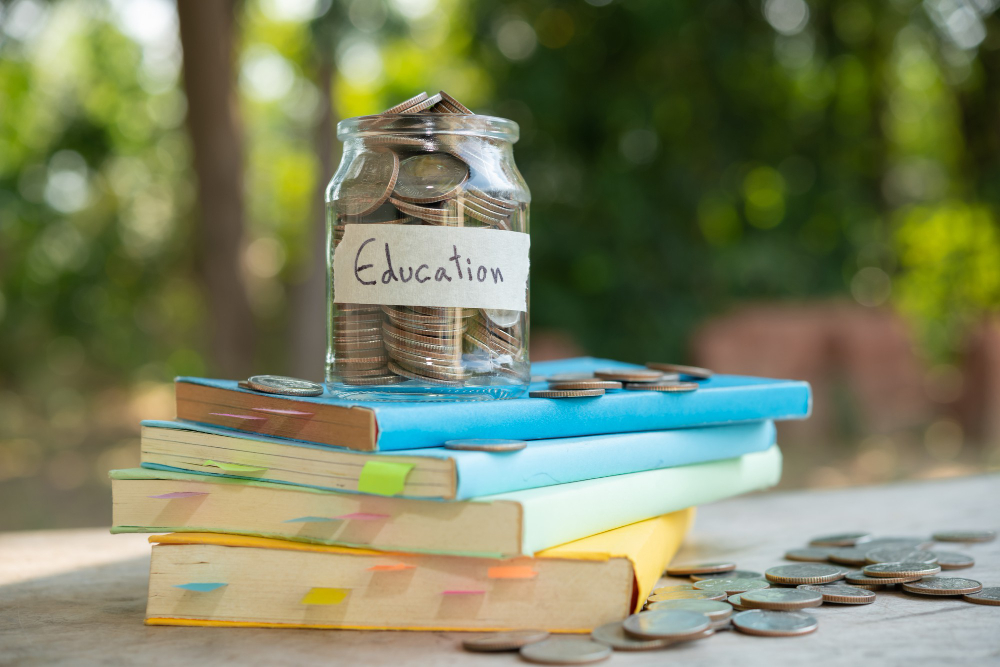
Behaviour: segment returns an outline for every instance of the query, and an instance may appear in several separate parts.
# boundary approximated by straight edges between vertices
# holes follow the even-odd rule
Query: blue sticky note
[[[300,517],[286,520],[282,523],[301,523],[324,522],[329,522],[337,520],[329,517],[309,516]]]
[[[175,587],[186,590],[197,592],[210,592],[228,585],[225,583],[189,583],[185,584],[177,585]]]

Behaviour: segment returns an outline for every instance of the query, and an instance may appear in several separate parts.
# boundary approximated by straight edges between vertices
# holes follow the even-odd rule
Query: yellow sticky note
[[[217,467],[223,470],[231,472],[265,472],[267,468],[263,467],[232,463],[222,462],[217,462],[210,460],[205,460],[202,465]]]
[[[488,568],[488,578],[493,579],[527,579],[534,578],[539,573],[529,566],[497,566]]]
[[[300,603],[310,605],[336,605],[341,603],[349,593],[350,589],[314,587],[301,599]]]
[[[387,496],[399,495],[403,491],[407,475],[414,466],[414,464],[377,461],[368,461],[363,467],[358,480],[358,491]]]

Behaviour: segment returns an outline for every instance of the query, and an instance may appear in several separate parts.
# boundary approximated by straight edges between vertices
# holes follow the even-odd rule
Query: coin
[[[399,162],[398,175],[393,193],[395,197],[411,203],[426,204],[441,201],[454,195],[469,176],[469,166],[457,158],[447,153],[433,153],[413,156]]]
[[[666,574],[670,576],[681,576],[697,574],[716,573],[727,573],[736,570],[736,564],[731,562],[708,562],[706,563],[700,563],[671,565],[667,567]]]
[[[454,450],[496,452],[507,452],[521,450],[527,448],[527,442],[519,440],[497,439],[456,439],[454,440],[445,441],[444,448]]]
[[[388,199],[396,184],[399,168],[399,159],[395,152],[387,149],[373,149],[360,154],[351,161],[350,170],[342,182],[338,193],[343,192],[345,196],[336,198],[336,207],[345,214],[362,216],[374,211]]]
[[[905,562],[886,562],[869,565],[863,568],[864,574],[877,578],[907,576],[918,576],[923,577],[933,575],[939,573],[941,569],[939,565],[920,562]]]
[[[845,577],[847,584],[858,586],[862,585],[882,588],[888,585],[913,581],[920,579],[922,575],[886,577],[872,577],[868,576],[861,570],[848,572]]]
[[[869,532],[857,531],[822,536],[811,539],[808,545],[814,547],[845,547],[854,546],[860,543],[866,542],[872,539],[872,535]]]
[[[826,562],[830,553],[829,549],[824,549],[811,547],[788,550],[785,554],[784,559],[791,560],[809,562]]]
[[[692,590],[690,591],[682,591],[658,593],[654,593],[647,598],[647,602],[653,602],[679,600],[695,600],[699,599],[706,600],[723,600],[726,596],[723,591],[713,590]]]
[[[383,115],[396,114],[409,107],[415,105],[428,99],[428,96],[426,92],[422,92],[417,95],[405,101],[382,112],[378,115]]]
[[[550,383],[557,382],[561,382],[581,380],[594,379],[594,375],[591,373],[557,373],[543,378]]]
[[[545,664],[585,664],[597,662],[607,659],[612,653],[612,649],[607,645],[586,639],[580,638],[560,638],[548,638],[540,642],[533,643],[523,646],[520,650],[520,657],[530,662]]]
[[[444,91],[439,91],[442,101],[455,108],[456,108],[458,113],[473,115],[473,112],[470,110]]]
[[[685,376],[702,380],[711,378],[713,374],[712,370],[698,367],[667,363],[653,362],[646,362],[646,367],[650,369],[667,373],[676,373]]]
[[[442,97],[438,94],[434,95],[407,107],[399,111],[400,114],[411,114],[424,112],[442,101]]]
[[[606,369],[594,371],[594,376],[601,379],[624,382],[654,382],[661,379],[663,375],[661,372],[643,369]]]
[[[969,595],[977,593],[983,589],[982,584],[977,581],[965,578],[929,576],[914,582],[902,583],[903,590],[914,594],[936,596],[948,596]]]
[[[696,391],[700,387],[696,383],[684,382],[673,382],[669,383],[657,382],[644,382],[640,383],[626,382],[623,388],[627,390],[654,391],[668,393],[682,393]]]
[[[796,587],[801,590],[807,590],[816,592],[822,595],[823,603],[852,604],[866,604],[873,603],[877,596],[871,591],[844,584],[828,584],[824,585],[804,584]]]
[[[521,311],[514,310],[494,309],[482,309],[482,312],[488,320],[497,326],[504,328],[510,328],[520,323],[521,317]]]
[[[927,538],[913,537],[884,537],[880,538],[874,538],[864,543],[864,547],[869,549],[884,548],[901,548],[922,549],[932,544],[931,540]]]
[[[827,549],[828,560],[835,563],[854,566],[863,566],[869,563],[866,558],[868,552],[862,547],[831,547]]]
[[[747,634],[765,636],[796,636],[811,633],[817,629],[818,624],[815,618],[806,613],[794,611],[777,611],[756,609],[741,612],[732,617],[733,626],[739,631]]]
[[[865,558],[869,564],[896,562],[908,562],[937,563],[937,557],[933,552],[916,549],[912,549],[903,547],[905,548],[882,548],[866,551]]]
[[[736,594],[728,596],[727,601],[735,610],[741,611],[746,609],[742,604],[741,594]]]
[[[466,650],[476,652],[491,652],[514,651],[528,644],[545,640],[549,635],[548,631],[538,630],[515,631],[492,633],[464,639],[462,645]]]
[[[1000,606],[1000,587],[983,588],[979,593],[963,595],[963,599],[972,603],[988,605]]]
[[[693,574],[689,577],[695,581],[717,578],[738,579],[764,579],[763,574],[758,572],[741,570],[733,570],[728,572]]]
[[[671,645],[675,642],[670,639],[638,639],[626,633],[621,622],[617,621],[600,626],[592,631],[591,636],[593,640],[609,646],[616,650],[632,651],[660,649]]]
[[[648,610],[669,609],[679,609],[701,613],[708,617],[710,621],[717,621],[726,619],[732,615],[733,607],[726,602],[721,600],[699,599],[678,599],[676,600],[667,600],[655,602],[648,606]]]
[[[674,585],[656,588],[652,592],[652,594],[667,593],[695,590],[693,585],[689,584],[681,584],[679,585]]]
[[[587,390],[537,390],[529,392],[529,397],[534,398],[548,398],[553,399],[572,398],[595,397],[604,395],[605,391],[602,389],[591,389]]]
[[[808,584],[827,583],[844,578],[844,573],[840,568],[830,565],[815,563],[794,564],[778,566],[767,569],[764,574],[768,581],[780,584]]]
[[[549,382],[549,389],[562,390],[587,389],[596,389],[613,390],[622,389],[622,383],[613,381],[599,380],[576,380],[578,381],[556,382]]]
[[[698,635],[709,629],[711,624],[709,620],[704,614],[687,610],[665,609],[638,613],[630,616],[623,622],[624,630],[629,634],[636,637],[650,639],[665,639],[680,640]]]
[[[953,530],[934,533],[932,537],[935,541],[944,542],[989,542],[995,540],[997,536],[996,530]]]
[[[290,377],[270,375],[258,375],[250,377],[247,381],[249,388],[258,392],[281,395],[296,396],[304,396],[308,397],[321,395],[324,390],[323,385],[317,383]]]
[[[734,578],[730,579],[706,579],[696,582],[694,585],[697,590],[724,591],[727,595],[731,595],[752,590],[763,589],[769,588],[769,583],[761,579],[745,579]]]
[[[939,566],[944,570],[962,569],[971,567],[975,564],[975,560],[970,556],[956,552],[934,551]]]
[[[795,610],[810,607],[819,607],[823,601],[823,595],[814,591],[793,588],[789,589],[770,589],[751,591],[741,594],[741,605],[750,609]]]

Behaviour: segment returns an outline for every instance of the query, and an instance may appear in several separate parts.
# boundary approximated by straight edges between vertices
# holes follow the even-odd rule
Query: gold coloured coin
[[[725,573],[734,571],[737,567],[735,563],[729,562],[708,562],[704,563],[698,563],[669,565],[666,570],[667,575],[672,576],[685,576],[697,574],[718,573]]]
[[[704,368],[669,363],[653,362],[646,362],[646,367],[653,370],[660,371],[664,373],[676,373],[684,376],[703,380],[711,378],[713,374],[711,370]]]
[[[603,396],[605,392],[603,389],[590,389],[588,390],[538,390],[529,392],[529,397],[534,398],[546,398],[553,399],[598,397]]]

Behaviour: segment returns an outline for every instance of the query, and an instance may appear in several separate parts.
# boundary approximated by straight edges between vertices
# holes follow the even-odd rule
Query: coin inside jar
[[[348,195],[338,200],[338,208],[346,215],[362,216],[374,211],[386,201],[396,185],[399,167],[399,157],[390,149],[372,149],[358,156],[351,163],[350,170],[340,187]]]
[[[469,176],[469,166],[448,153],[431,153],[406,158],[400,162],[398,176],[393,193],[395,197],[411,203],[424,204],[437,202],[453,196]]]
[[[506,452],[524,450],[527,446],[527,442],[519,440],[499,439],[457,439],[453,440],[445,441],[444,448],[453,450],[474,451],[499,452]]]

